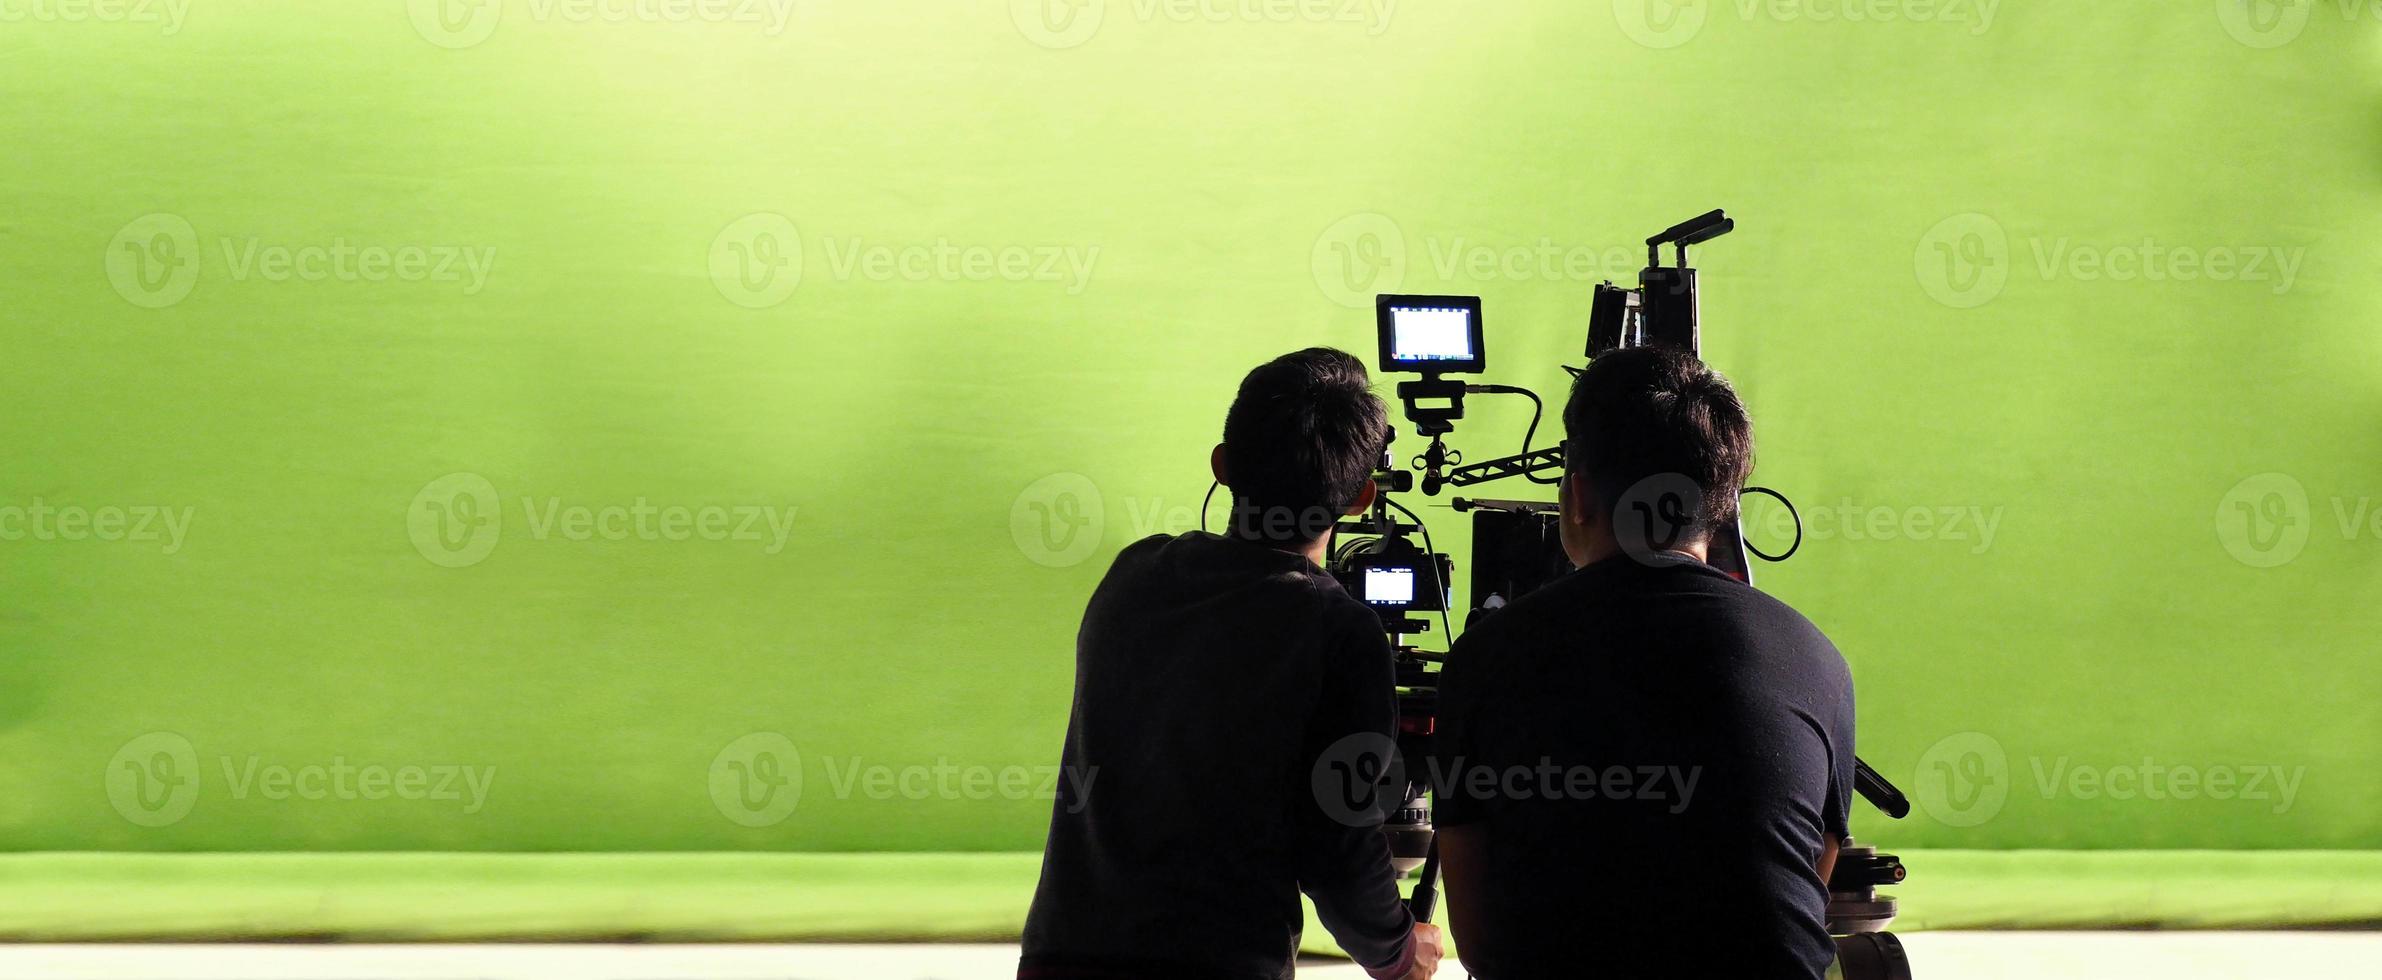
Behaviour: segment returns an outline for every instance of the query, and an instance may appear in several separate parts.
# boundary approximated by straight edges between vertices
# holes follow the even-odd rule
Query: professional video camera
[[[1371,511],[1338,524],[1332,570],[1350,593],[1375,608],[1393,641],[1399,705],[1398,751],[1404,760],[1427,759],[1436,722],[1437,670],[1445,654],[1421,649],[1407,639],[1429,632],[1433,612],[1452,644],[1450,605],[1453,561],[1434,547],[1423,520],[1395,497],[1420,489],[1426,496],[1512,477],[1543,485],[1559,484],[1563,470],[1561,447],[1531,448],[1545,409],[1539,396],[1521,387],[1466,383],[1446,375],[1477,374],[1486,369],[1482,304],[1478,297],[1383,295],[1375,303],[1382,372],[1421,375],[1396,386],[1407,420],[1430,442],[1401,469],[1388,449],[1374,477],[1378,490]],[[1591,359],[1620,348],[1663,345],[1701,356],[1697,272],[1687,265],[1687,248],[1733,231],[1734,222],[1718,209],[1673,226],[1646,240],[1650,259],[1633,290],[1606,282],[1596,286],[1585,354]],[[1469,624],[1572,569],[1561,547],[1554,502],[1454,497],[1451,506],[1473,520]],[[1828,929],[1837,939],[1844,977],[1909,978],[1903,946],[1886,928],[1897,913],[1896,900],[1875,890],[1904,880],[1900,859],[1847,840],[1828,884]],[[1422,765],[1408,769],[1399,806],[1384,825],[1401,876],[1420,871],[1410,902],[1419,920],[1430,919],[1436,899],[1437,856]],[[1535,412],[1519,453],[1468,465],[1445,441],[1461,419],[1467,394],[1516,394],[1530,398]],[[1783,562],[1802,544],[1801,520],[1786,497],[1764,487],[1746,487],[1742,492],[1773,496],[1796,520],[1795,543],[1776,556],[1752,549],[1734,524],[1715,533],[1708,561],[1750,585],[1749,556]],[[1908,814],[1908,800],[1866,764],[1856,759],[1855,789],[1873,805],[1895,819]],[[1674,265],[1661,264],[1665,244],[1676,248]],[[1693,506],[1682,499],[1665,506]]]

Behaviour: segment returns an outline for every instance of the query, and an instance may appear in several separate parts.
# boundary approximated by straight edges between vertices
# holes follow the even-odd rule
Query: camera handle
[[[1420,380],[1399,382],[1396,390],[1403,404],[1406,418],[1415,424],[1417,433],[1429,437],[1430,441],[1424,452],[1409,461],[1423,473],[1419,486],[1425,495],[1434,496],[1447,484],[1446,467],[1463,462],[1461,454],[1448,449],[1442,437],[1453,432],[1455,422],[1463,418],[1463,401],[1467,386],[1463,381],[1442,379],[1436,374],[1426,374]]]
[[[1420,923],[1430,923],[1435,915],[1440,856],[1437,846],[1436,832],[1428,848],[1424,864],[1418,873],[1417,883],[1407,901],[1407,905],[1415,920]]]

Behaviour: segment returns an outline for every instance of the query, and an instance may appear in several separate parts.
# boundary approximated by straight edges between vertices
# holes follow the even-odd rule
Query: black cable
[[[1207,530],[1206,521],[1209,507],[1215,492],[1220,485],[1220,481],[1212,481],[1210,487],[1204,496],[1200,513],[1200,529],[1203,533]]]
[[[1533,417],[1526,430],[1520,455],[1529,456],[1536,430],[1542,422],[1544,406],[1541,397],[1531,390],[1517,386],[1484,384],[1467,386],[1468,391],[1480,393],[1496,393],[1519,394],[1528,397],[1533,405]],[[1544,478],[1525,470],[1521,475],[1530,482],[1542,485],[1555,485],[1561,482],[1561,477]]]
[[[1395,508],[1412,520],[1423,538],[1425,551],[1431,558],[1425,563],[1430,566],[1435,584],[1441,597],[1439,612],[1447,642],[1451,649],[1455,638],[1447,609],[1449,593],[1448,584],[1441,578],[1439,562],[1435,559],[1438,553],[1430,537],[1426,524],[1415,512],[1391,498],[1384,496],[1379,499],[1389,506]]]
[[[1799,550],[1804,538],[1804,529],[1797,508],[1782,494],[1769,488],[1757,486],[1749,486],[1742,490],[1740,494],[1762,494],[1774,498],[1787,508],[1795,524],[1795,537],[1791,546],[1782,554],[1774,556],[1762,552],[1748,541],[1744,542],[1746,549],[1756,556],[1773,563],[1782,562],[1790,558]]]

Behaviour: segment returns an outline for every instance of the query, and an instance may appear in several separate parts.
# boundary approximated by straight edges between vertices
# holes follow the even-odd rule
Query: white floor
[[[13,980],[968,980],[1014,976],[1016,947],[996,945],[94,945],[0,945],[0,976]],[[1904,935],[1918,980],[2044,980],[2050,978],[2152,977],[2173,980],[2208,978],[2382,978],[2382,933],[1932,933]],[[1364,975],[1348,964],[1317,961],[1302,966],[1300,976],[1356,980]],[[1464,974],[1451,964],[1440,976],[1460,980]]]

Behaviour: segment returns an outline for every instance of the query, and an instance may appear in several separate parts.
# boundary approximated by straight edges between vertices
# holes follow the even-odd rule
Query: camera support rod
[[[1563,465],[1561,447],[1550,447],[1545,449],[1459,466],[1448,473],[1444,481],[1448,486],[1463,487],[1510,477],[1531,474],[1553,475],[1561,472]]]

